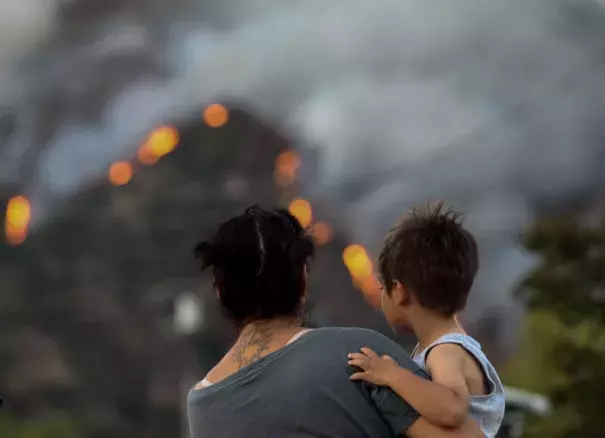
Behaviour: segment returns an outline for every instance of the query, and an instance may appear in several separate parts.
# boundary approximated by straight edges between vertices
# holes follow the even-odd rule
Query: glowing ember
[[[121,186],[127,184],[131,179],[133,174],[133,170],[131,164],[125,161],[120,161],[112,164],[109,170],[109,179],[111,183],[117,186]]]
[[[373,307],[377,308],[381,305],[380,288],[380,284],[374,273],[373,264],[366,250],[363,246],[357,244],[353,244],[344,249],[343,256],[343,260],[351,275],[355,287],[361,290],[365,298]]]
[[[372,262],[367,252],[363,246],[355,244],[347,247],[343,253],[343,258],[344,262],[354,279],[366,277],[372,275]]]
[[[137,156],[140,162],[145,165],[150,166],[158,162],[158,157],[151,152],[150,148],[146,145],[148,144],[144,144],[139,148]]]
[[[158,128],[153,131],[139,152],[139,158],[143,164],[147,164],[142,160],[146,159],[149,163],[152,159],[147,157],[149,156],[155,157],[156,161],[163,156],[173,151],[177,147],[179,140],[179,136],[178,132],[174,127],[168,126],[164,126]],[[142,155],[144,159],[140,159]]]
[[[381,297],[380,284],[377,278],[373,274],[363,279],[360,283],[359,287],[366,300],[369,302],[372,307],[376,308],[380,308],[381,304]]]
[[[298,169],[301,163],[301,159],[295,152],[291,150],[286,150],[288,151],[283,152],[277,157],[276,162],[276,166],[280,168],[286,168],[294,170],[294,171]]]
[[[218,128],[224,126],[228,121],[229,117],[229,113],[227,109],[223,105],[217,104],[210,105],[204,110],[203,117],[204,122],[209,126],[213,128]]]
[[[288,209],[290,213],[298,219],[301,224],[301,226],[305,228],[309,226],[312,220],[312,210],[311,206],[309,202],[303,199],[296,199],[291,202]]]
[[[9,200],[7,207],[5,221],[5,233],[7,242],[12,245],[16,245],[20,244],[25,240],[31,218],[31,208],[29,200],[22,196],[15,196]]]
[[[290,150],[283,152],[277,157],[276,162],[274,176],[275,183],[281,186],[286,186],[290,185],[295,181],[297,173],[301,163],[301,158],[293,151]]]
[[[331,241],[332,237],[332,230],[328,223],[320,222],[312,225],[309,231],[318,245],[324,245]]]

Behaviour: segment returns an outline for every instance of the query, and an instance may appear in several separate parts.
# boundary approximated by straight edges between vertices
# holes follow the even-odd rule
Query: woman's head
[[[306,266],[314,251],[313,242],[306,234],[297,219],[285,210],[265,210],[253,205],[242,214],[234,217],[221,224],[213,237],[209,240],[198,243],[194,251],[195,256],[201,260],[203,270],[211,266],[214,277],[214,283],[223,309],[228,316],[240,325],[257,320],[296,316],[300,313],[306,290]]]

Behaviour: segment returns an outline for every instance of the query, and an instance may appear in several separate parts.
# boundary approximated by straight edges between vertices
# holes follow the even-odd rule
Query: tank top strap
[[[490,393],[501,384],[497,373],[489,361],[482,349],[480,343],[468,335],[457,333],[450,333],[441,337],[431,344],[424,350],[413,357],[414,361],[425,370],[427,371],[426,362],[429,352],[436,346],[449,343],[461,345],[469,354],[471,354],[480,366],[488,382]]]
[[[417,343],[412,351],[411,356],[413,359],[417,357],[418,354],[419,344]]]
[[[304,335],[313,330],[314,329],[303,329],[290,338],[286,344],[287,345],[288,345],[296,341],[302,337]]]
[[[192,390],[195,391],[201,390],[202,389],[213,385],[213,383],[209,381],[205,376],[203,379],[204,380],[199,381],[194,387]]]
[[[484,358],[485,357],[480,344],[473,338],[467,335],[459,333],[449,333],[439,338],[422,351],[418,353],[418,345],[414,350],[413,357],[415,361],[425,369],[426,369],[426,360],[430,352],[435,346],[448,343],[461,345],[466,350],[474,356],[482,363]]]
[[[212,385],[214,383],[210,382],[206,377],[201,381],[201,386],[204,387],[208,387]]]

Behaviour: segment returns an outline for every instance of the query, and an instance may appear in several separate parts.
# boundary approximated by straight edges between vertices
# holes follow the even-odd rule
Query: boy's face
[[[381,303],[382,311],[388,323],[396,334],[411,330],[410,322],[407,315],[407,310],[404,303],[406,302],[405,295],[406,292],[403,286],[398,282],[394,282],[388,291],[385,285],[381,289]]]

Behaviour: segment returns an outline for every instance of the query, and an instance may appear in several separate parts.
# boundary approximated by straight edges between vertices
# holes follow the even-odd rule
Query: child
[[[382,309],[389,324],[396,330],[411,329],[417,337],[418,343],[412,355],[414,360],[432,376],[432,382],[419,377],[407,370],[401,368],[387,356],[379,356],[368,348],[362,348],[361,353],[350,353],[349,364],[362,369],[351,376],[351,380],[363,380],[382,386],[389,386],[427,420],[437,425],[454,427],[462,424],[468,414],[478,423],[486,437],[494,438],[503,419],[505,402],[503,388],[496,371],[482,351],[481,346],[460,327],[455,315],[464,308],[478,268],[478,254],[475,238],[460,225],[460,215],[452,210],[443,211],[443,204],[439,203],[435,208],[423,211],[415,210],[403,219],[400,224],[390,231],[383,245],[378,261],[382,285]]]

